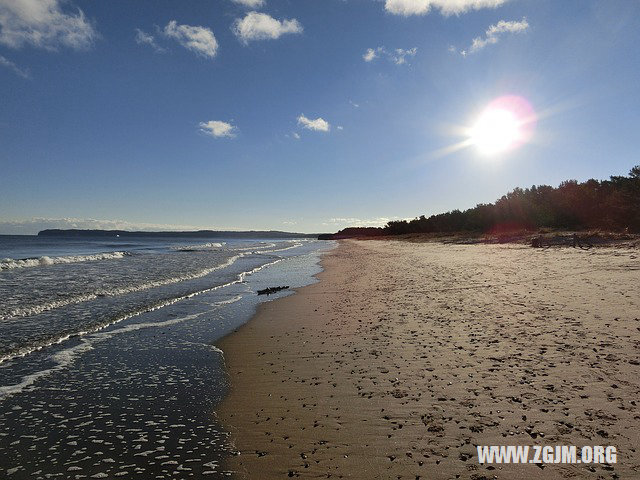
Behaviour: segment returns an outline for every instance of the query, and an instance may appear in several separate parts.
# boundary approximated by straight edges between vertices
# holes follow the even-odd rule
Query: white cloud
[[[506,33],[523,33],[529,29],[529,25],[525,17],[520,21],[506,21],[502,20],[497,23],[490,26],[486,31],[484,37],[478,37],[474,38],[468,52],[473,53],[478,51],[489,45],[498,43],[501,36]],[[461,54],[465,55],[468,53],[464,51]]]
[[[0,66],[4,66],[12,71],[16,74],[26,79],[30,78],[30,75],[28,71],[19,67],[14,63],[3,56],[0,55]]]
[[[367,50],[363,56],[364,62],[371,62],[376,59],[383,57],[397,65],[407,64],[407,57],[414,57],[417,52],[417,48],[405,49],[399,48],[392,51],[387,51],[385,47],[381,46],[374,49],[372,48],[367,49]]]
[[[136,33],[135,40],[137,44],[142,45],[147,45],[153,48],[156,52],[161,53],[167,51],[161,47],[157,44],[154,36],[146,33],[137,28],[135,29]]]
[[[377,49],[368,48],[364,55],[363,54],[363,58],[366,62],[370,62],[372,61],[376,58],[378,57],[379,51],[381,47]]]
[[[406,57],[411,57],[415,56],[417,52],[417,48],[415,47],[410,49],[402,49],[400,48],[395,50],[391,57],[394,63],[401,65],[406,63]]]
[[[180,25],[173,19],[164,28],[163,33],[168,37],[176,40],[184,47],[195,52],[197,54],[208,58],[212,58],[216,56],[218,48],[218,43],[212,31],[208,28],[200,26]]]
[[[385,0],[385,9],[390,13],[403,16],[420,15],[428,14],[432,8],[439,9],[442,15],[448,16],[448,15],[465,13],[470,10],[478,10],[484,8],[497,8],[509,0]]]
[[[61,8],[61,0],[0,0],[0,43],[13,48],[19,48],[26,44],[50,50],[56,50],[60,46],[78,49],[85,49],[89,47],[97,36],[97,34],[80,9],[74,9],[69,13],[64,13]]]
[[[259,8],[265,5],[265,0],[231,0],[235,3],[243,6],[249,8]]]
[[[330,129],[330,124],[325,120],[321,118],[313,119],[309,119],[302,113],[297,119],[299,126],[300,124],[303,128],[315,131],[319,131],[328,132]]]
[[[237,128],[229,123],[222,121],[213,120],[206,122],[201,122],[199,125],[201,131],[206,134],[216,138],[220,138],[224,137],[233,138],[236,136],[236,132]]]
[[[359,108],[360,106],[360,105],[356,103],[351,100],[349,100],[349,103],[355,108]]]
[[[292,134],[295,139],[299,139],[301,138],[300,134],[296,133],[298,132],[293,132]]]
[[[342,126],[337,126],[337,130],[341,130],[340,131],[344,130],[344,127]]]
[[[116,230],[143,231],[182,231],[197,230],[203,228],[190,225],[177,225],[145,223],[136,223],[123,220],[107,220],[72,218],[50,218],[34,217],[34,218],[15,220],[0,220],[0,234],[30,235],[35,234],[44,229],[93,229]]]
[[[243,19],[236,19],[232,28],[235,35],[245,44],[252,40],[276,39],[285,34],[292,34],[301,33],[303,29],[302,25],[295,19],[287,19],[280,21],[264,13],[260,13],[253,11],[248,13]]]

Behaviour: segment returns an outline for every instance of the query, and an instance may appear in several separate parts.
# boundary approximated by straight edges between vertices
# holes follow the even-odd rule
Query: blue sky
[[[623,174],[640,161],[635,143],[640,124],[640,3],[635,1],[539,0],[192,0],[83,1],[79,0],[0,0],[0,233],[34,233],[44,227],[270,229],[311,232],[334,231],[347,225],[383,225],[387,219],[408,218],[493,201],[514,187]],[[488,157],[472,147],[441,153],[464,139],[459,127],[470,127],[486,105],[503,94],[524,97],[538,114],[532,140],[502,154]]]

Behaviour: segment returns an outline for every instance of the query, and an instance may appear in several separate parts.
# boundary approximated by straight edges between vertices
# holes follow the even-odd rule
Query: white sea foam
[[[256,253],[272,253],[284,251],[288,250],[302,246],[302,244],[300,243],[295,243],[290,246],[286,247],[273,249],[268,250],[264,250],[253,252]]]
[[[25,376],[19,383],[0,387],[0,400],[10,395],[22,392],[26,388],[32,385],[39,379],[49,375],[54,372],[65,368],[72,364],[78,356],[93,349],[95,344],[109,339],[117,335],[148,328],[168,326],[197,318],[207,312],[200,312],[200,313],[178,318],[172,319],[162,322],[152,322],[128,325],[120,328],[105,332],[98,332],[92,333],[83,337],[80,344],[65,349],[55,353],[49,357],[55,364],[54,366]]]
[[[10,395],[18,393],[31,386],[38,380],[54,372],[65,368],[72,364],[78,356],[94,348],[93,345],[97,342],[103,341],[116,335],[146,328],[161,327],[197,318],[207,312],[203,312],[163,322],[134,324],[103,332],[102,330],[135,316],[173,304],[185,299],[216,290],[245,281],[246,277],[263,269],[281,262],[284,259],[280,258],[247,271],[240,273],[235,280],[230,282],[162,302],[151,307],[130,313],[104,324],[95,327],[89,330],[65,335],[51,341],[46,344],[28,347],[0,358],[0,364],[42,349],[49,346],[62,343],[72,338],[80,337],[80,344],[62,350],[49,357],[56,363],[53,367],[24,376],[19,383],[12,385],[0,386],[0,401]],[[154,282],[147,283],[145,288],[151,288],[157,286],[205,275],[219,269],[224,268],[234,263],[237,259],[254,252],[245,252],[230,258],[224,263],[200,273],[196,276],[175,278],[170,281]],[[218,301],[212,306],[219,307],[240,301],[241,296],[236,296],[230,299]],[[280,250],[286,250],[300,246],[299,243]],[[128,293],[129,289],[120,289],[118,294]],[[218,348],[212,347],[216,351],[222,353]]]
[[[203,277],[209,274],[232,265],[235,261],[244,255],[240,254],[229,258],[227,261],[219,265],[198,271],[190,274],[186,274],[165,279],[148,282],[141,284],[107,290],[98,290],[94,292],[75,296],[64,299],[56,300],[37,305],[25,307],[18,307],[11,310],[6,315],[0,315],[0,320],[36,315],[43,312],[63,307],[68,305],[80,303],[93,300],[99,297],[112,297],[149,289]]]
[[[236,251],[241,251],[245,254],[257,254],[272,253],[279,252],[295,248],[302,246],[302,243],[300,243],[296,240],[290,240],[285,243],[294,243],[291,245],[286,247],[280,248],[273,248],[279,246],[274,243],[265,244],[263,245],[239,248],[233,249]]]
[[[143,284],[107,290],[98,290],[94,292],[27,307],[18,307],[11,310],[4,315],[0,315],[0,320],[36,315],[51,310],[63,307],[68,305],[80,303],[93,300],[99,297],[112,297],[149,289],[189,280],[200,278],[216,271],[227,267],[231,265],[238,259],[246,255],[265,253],[274,253],[295,248],[302,246],[299,242],[290,246],[278,249],[247,251],[243,252],[231,257],[225,262],[219,265],[192,273],[155,281],[147,282]],[[269,244],[265,246],[277,246],[274,244]]]
[[[86,255],[64,256],[55,257],[45,256],[37,258],[15,259],[6,258],[0,261],[0,271],[21,268],[45,266],[59,264],[77,263],[81,262],[107,260],[114,259],[119,259],[131,254],[123,251],[104,253]]]
[[[166,301],[139,311],[133,312],[101,325],[97,326],[90,330],[68,334],[42,345],[28,347],[19,351],[0,357],[0,364],[13,359],[25,356],[50,346],[62,343],[73,337],[93,336],[105,329],[130,318],[165,307],[186,299],[233,285],[244,282],[246,277],[282,261],[282,259],[278,259],[247,271],[240,273],[236,279],[230,282]],[[24,377],[22,382],[16,385],[10,385],[0,388],[0,401],[4,396],[19,392],[33,383],[39,378],[63,367],[69,364],[65,363],[62,367],[56,367]],[[189,316],[158,323],[146,323],[136,324],[106,333],[111,335],[144,328],[167,325],[167,322],[178,323],[188,319],[197,317],[207,312],[202,312]],[[242,299],[242,295],[238,295],[233,298],[217,302],[212,306],[217,307],[234,303]],[[72,350],[72,358],[80,352],[85,339],[82,344],[59,352],[53,356]],[[132,330],[125,330],[132,326]],[[140,324],[144,327],[136,327]],[[85,347],[86,351],[91,349]]]
[[[39,351],[50,346],[62,343],[73,337],[79,337],[92,334],[128,319],[139,315],[143,313],[150,312],[171,305],[180,301],[213,291],[245,281],[246,276],[250,275],[272,265],[279,263],[283,259],[279,259],[255,268],[249,271],[240,273],[236,280],[220,285],[162,302],[154,306],[130,313],[103,324],[95,327],[90,330],[76,332],[72,334],[67,334],[40,345],[29,346],[18,351],[0,357],[0,365],[5,362],[18,358],[26,356],[34,352]],[[238,295],[232,299],[219,301],[211,305],[217,307],[233,303],[239,301],[242,297]],[[34,374],[35,376],[33,380],[19,389],[20,391],[25,387],[29,385],[39,378],[40,374]],[[2,387],[0,390],[0,400],[2,397]]]
[[[242,299],[242,295],[238,295],[233,298],[219,301],[213,304],[213,306],[218,306],[232,304]]]
[[[191,245],[176,246],[172,247],[172,250],[185,252],[192,251],[210,250],[213,249],[222,248],[227,242],[212,242],[208,243]]]
[[[0,357],[0,364],[21,357],[25,356],[50,346],[62,343],[73,337],[82,337],[86,335],[91,335],[130,318],[174,304],[180,301],[240,283],[245,281],[246,276],[250,275],[272,265],[279,263],[283,259],[278,259],[245,272],[240,273],[235,280],[227,283],[209,288],[186,295],[174,298],[140,310],[132,312],[106,323],[96,326],[89,330],[76,332],[72,334],[68,334],[52,340],[44,344],[34,346],[30,346],[4,356]],[[231,299],[219,301],[211,306],[217,307],[237,302],[243,297],[237,296]],[[152,323],[148,326],[156,326],[161,325],[160,323]],[[0,400],[2,397],[2,389],[7,387],[0,387]]]
[[[257,249],[274,247],[277,245],[274,243],[270,243],[266,244],[260,245],[255,245],[247,247],[239,247],[232,249],[235,251],[253,251]]]

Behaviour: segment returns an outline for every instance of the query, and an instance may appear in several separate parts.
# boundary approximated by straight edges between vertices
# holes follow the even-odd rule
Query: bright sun
[[[524,144],[531,139],[536,120],[535,114],[531,106],[524,98],[516,96],[503,96],[494,100],[486,107],[477,120],[474,126],[468,130],[468,142],[473,145],[483,154],[487,156],[495,156]]]
[[[521,139],[522,135],[519,122],[515,115],[510,111],[502,109],[487,109],[480,117],[474,126],[471,130],[471,142],[483,153],[489,155],[497,154],[507,150],[516,145]]]

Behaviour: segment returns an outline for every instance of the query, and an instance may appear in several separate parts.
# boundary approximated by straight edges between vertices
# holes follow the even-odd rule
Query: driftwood
[[[268,295],[276,293],[282,290],[283,290],[289,289],[289,286],[278,286],[274,287],[271,287],[264,289],[256,291],[258,295]]]

